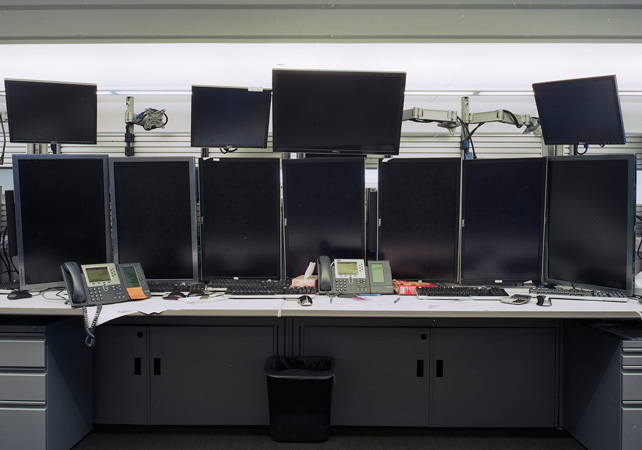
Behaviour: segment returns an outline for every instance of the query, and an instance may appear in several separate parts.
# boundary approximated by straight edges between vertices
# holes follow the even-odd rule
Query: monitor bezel
[[[290,266],[293,265],[288,262],[289,251],[288,214],[288,191],[292,188],[288,186],[286,175],[287,166],[323,164],[343,164],[353,162],[358,162],[361,166],[361,175],[359,179],[362,199],[359,205],[361,221],[361,239],[359,253],[359,257],[365,260],[366,256],[366,228],[365,205],[366,198],[365,179],[365,158],[357,156],[349,157],[335,157],[331,155],[326,155],[328,157],[296,159],[288,159],[282,161],[283,217],[284,228],[283,233],[283,272],[285,279],[292,278],[303,274],[289,274]],[[341,259],[341,255],[326,255],[331,257],[335,256]],[[315,258],[322,255],[314,255]],[[316,258],[315,260],[309,262],[316,262]]]
[[[254,89],[247,87],[221,86],[192,85],[191,100],[190,109],[191,113],[190,124],[190,141],[191,147],[208,148],[229,148],[267,148],[269,131],[270,116],[272,101],[272,89],[268,88]],[[241,93],[260,95],[268,98],[267,103],[267,110],[264,119],[265,120],[262,135],[262,142],[257,145],[247,145],[247,143],[232,142],[222,143],[213,143],[195,142],[195,135],[193,125],[193,119],[195,112],[194,107],[195,89],[200,91],[200,89],[213,91],[217,90]],[[262,100],[266,100],[264,97]]]
[[[396,71],[356,71],[324,70],[278,69],[273,69],[272,74],[273,104],[273,116],[272,120],[273,126],[273,151],[285,153],[317,154],[328,157],[339,156],[351,156],[356,157],[370,155],[390,156],[399,154],[400,147],[402,120],[406,79],[406,72]],[[311,75],[323,77],[377,77],[395,77],[400,79],[401,87],[399,94],[397,109],[398,123],[392,151],[364,151],[341,149],[310,148],[301,146],[283,147],[279,145],[279,94],[279,78],[281,74],[308,76]],[[363,114],[367,115],[369,111],[364,111]]]
[[[151,281],[162,283],[196,283],[200,282],[199,267],[198,230],[197,225],[197,207],[196,166],[194,157],[114,157],[109,159],[109,190],[112,200],[111,204],[112,212],[112,238],[113,244],[114,262],[119,263],[130,263],[139,261],[120,261],[119,242],[118,237],[117,208],[115,178],[116,165],[121,164],[138,164],[148,162],[183,162],[187,163],[189,172],[188,176],[190,189],[190,221],[192,256],[191,278],[168,278],[164,279],[152,278],[146,274],[146,278]]]
[[[618,154],[605,154],[601,155],[582,155],[552,156],[548,157],[547,166],[546,199],[546,207],[544,251],[543,269],[542,274],[544,283],[548,284],[580,288],[580,289],[623,292],[627,296],[634,296],[635,284],[635,232],[636,210],[636,184],[637,168],[636,155]],[[586,283],[580,283],[550,277],[548,271],[549,249],[548,243],[549,233],[549,222],[548,218],[549,204],[549,163],[557,161],[589,160],[588,159],[599,161],[610,160],[624,160],[628,162],[627,173],[627,216],[626,220],[627,226],[627,253],[625,280],[625,288],[623,289]]]
[[[462,176],[461,180],[462,186],[461,213],[462,218],[460,263],[461,271],[461,284],[466,285],[504,285],[529,282],[539,282],[542,278],[543,248],[544,234],[544,217],[546,202],[546,184],[547,162],[546,158],[542,157],[521,157],[519,158],[497,158],[466,160],[462,161]],[[466,189],[466,184],[467,166],[471,165],[508,164],[513,164],[519,162],[531,162],[536,161],[541,167],[541,179],[540,198],[539,221],[538,252],[536,278],[498,278],[493,279],[481,278],[466,278],[465,273],[465,258],[466,234],[466,208],[467,204]]]
[[[13,165],[16,232],[18,256],[19,281],[20,289],[25,290],[45,290],[51,288],[64,288],[66,285],[61,273],[60,280],[50,282],[38,283],[27,283],[25,273],[24,234],[22,227],[22,203],[20,183],[20,162],[32,160],[80,160],[91,159],[103,161],[103,189],[105,220],[105,249],[106,261],[99,262],[113,262],[109,206],[110,201],[109,190],[109,160],[108,156],[103,154],[67,155],[57,155],[49,154],[43,155],[21,154],[13,154],[12,159]],[[77,220],[78,218],[60,218],[57,220]]]
[[[604,76],[588,77],[533,83],[532,85],[537,111],[538,109],[539,120],[541,125],[542,137],[546,145],[618,145],[626,143],[626,139],[622,111],[618,91],[617,80],[615,75],[606,75]],[[542,103],[544,100],[541,90],[553,86],[562,87],[566,85],[577,85],[585,83],[598,82],[609,81],[611,86],[614,102],[613,111],[617,116],[616,120],[619,127],[618,132],[619,136],[617,140],[603,141],[591,139],[592,140],[578,140],[578,142],[561,139],[551,139],[547,130],[553,128],[556,124],[547,126],[547,121],[546,114],[542,115]]]
[[[200,223],[200,228],[201,245],[200,249],[201,261],[201,279],[204,281],[209,281],[213,279],[228,279],[234,277],[241,279],[245,278],[260,279],[283,279],[284,275],[283,230],[283,212],[281,194],[281,162],[280,158],[231,158],[205,159],[201,158],[198,165],[199,179],[200,208],[199,213],[201,218]],[[276,165],[276,191],[278,194],[274,206],[278,213],[278,241],[279,245],[278,260],[278,273],[276,276],[266,275],[258,275],[244,276],[240,275],[206,276],[206,252],[203,245],[204,237],[205,233],[203,224],[207,223],[203,201],[205,195],[204,190],[204,178],[203,171],[206,165],[213,164],[242,164],[247,163],[262,163]]]
[[[97,145],[98,115],[97,100],[97,85],[92,83],[63,82],[55,81],[17,79],[8,78],[4,80],[5,90],[5,98],[7,110],[7,118],[10,142],[15,143],[52,144],[50,143],[62,144]],[[85,140],[70,140],[68,139],[43,141],[34,139],[22,138],[16,138],[12,132],[12,128],[11,123],[16,120],[14,115],[12,119],[11,104],[9,100],[10,95],[10,90],[7,86],[7,82],[12,83],[28,84],[33,86],[38,85],[62,86],[75,87],[93,88],[95,101],[92,103],[93,121],[93,139]]]

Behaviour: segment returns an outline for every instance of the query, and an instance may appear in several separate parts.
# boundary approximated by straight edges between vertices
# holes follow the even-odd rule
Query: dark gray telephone
[[[336,259],[333,264],[328,256],[320,256],[317,261],[318,286],[319,292],[331,292],[335,294],[367,294],[371,293],[384,294],[394,294],[394,289],[389,261],[368,261],[368,266],[363,259]]]
[[[107,304],[149,298],[151,293],[140,263],[116,264],[110,263],[79,265],[75,262],[67,262],[61,265],[61,271],[66,284],[71,306],[78,307]]]

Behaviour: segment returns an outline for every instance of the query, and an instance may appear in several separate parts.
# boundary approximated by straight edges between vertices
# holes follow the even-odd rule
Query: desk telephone
[[[67,262],[61,265],[61,271],[65,282],[72,307],[92,306],[102,304],[107,304],[148,298],[152,295],[140,263],[116,264],[110,263],[79,265],[75,262]]]
[[[320,292],[331,292],[338,295],[343,294],[394,294],[394,289],[389,261],[368,261],[367,266],[363,259],[335,259],[333,264],[328,256],[320,256],[317,261],[318,281],[318,288]]]

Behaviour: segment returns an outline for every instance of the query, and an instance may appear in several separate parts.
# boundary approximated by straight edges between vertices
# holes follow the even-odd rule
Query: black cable
[[[472,135],[468,127],[468,124],[463,121],[460,117],[457,117],[457,119],[461,125],[462,126],[462,130],[465,131],[464,136],[466,141],[469,143],[470,147],[473,157],[473,159],[477,159],[477,157],[474,146],[474,143],[472,139]]]
[[[518,128],[520,128],[524,125],[520,123],[519,122],[516,116],[512,112],[507,110],[503,110],[506,114],[510,116],[514,123],[514,125]]]
[[[238,148],[224,147],[222,147],[219,149],[221,153],[225,154],[230,153],[232,153],[238,150]]]
[[[6,148],[7,139],[6,138],[6,131],[4,126],[4,122],[0,116],[0,124],[2,129],[3,139],[3,146],[2,151],[0,157],[0,165],[4,165],[4,161]]]

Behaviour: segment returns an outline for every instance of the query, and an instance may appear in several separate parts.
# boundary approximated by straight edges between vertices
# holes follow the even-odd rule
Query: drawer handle
[[[161,359],[159,358],[154,358],[153,364],[154,366],[154,375],[161,375]]]
[[[416,370],[417,374],[417,377],[424,377],[424,360],[417,360],[417,366]]]
[[[436,360],[436,377],[440,377],[439,378],[443,377],[443,360]]]
[[[142,361],[140,357],[136,357],[135,359],[134,357],[134,375],[141,375],[142,371]]]

